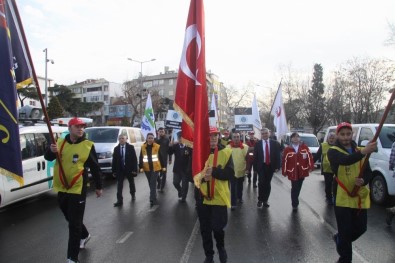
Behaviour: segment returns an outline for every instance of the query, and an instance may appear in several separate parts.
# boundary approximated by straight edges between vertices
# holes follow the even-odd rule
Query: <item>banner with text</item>
[[[235,120],[235,130],[238,131],[252,131],[253,129],[253,123],[252,108],[235,108],[234,112]]]

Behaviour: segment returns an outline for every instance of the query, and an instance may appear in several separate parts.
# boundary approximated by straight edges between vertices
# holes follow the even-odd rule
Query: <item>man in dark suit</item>
[[[114,148],[112,166],[113,175],[117,178],[117,202],[113,204],[115,208],[123,205],[123,198],[122,194],[123,188],[123,184],[125,177],[129,180],[130,193],[133,201],[136,199],[135,194],[136,190],[135,189],[134,177],[137,176],[137,158],[135,150],[133,145],[126,142],[128,138],[126,134],[121,134],[118,139],[120,143]]]
[[[258,175],[258,190],[259,190],[257,207],[260,208],[265,207],[269,207],[268,200],[270,195],[271,189],[271,182],[274,172],[277,172],[280,168],[280,145],[277,141],[269,139],[270,134],[269,129],[263,128],[261,131],[261,140],[256,143],[254,149],[254,167],[256,167]]]

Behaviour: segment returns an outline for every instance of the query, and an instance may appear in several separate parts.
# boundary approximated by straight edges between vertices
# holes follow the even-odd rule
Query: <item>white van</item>
[[[319,142],[317,138],[314,134],[310,133],[300,133],[298,132],[300,139],[300,141],[307,145],[314,158],[315,158],[317,153],[320,146]],[[292,133],[290,133],[292,132],[288,133],[282,137],[282,141],[284,144],[284,146],[287,146],[291,144],[291,142],[290,137]],[[319,166],[319,161],[317,161],[316,165]]]
[[[88,139],[94,142],[95,148],[100,166],[103,173],[112,173],[112,159],[113,151],[115,147],[118,143],[118,136],[125,133],[128,137],[128,142],[135,147],[136,154],[138,159],[139,157],[142,145],[145,141],[140,128],[119,126],[107,126],[105,127],[89,127],[85,129],[86,134]]]
[[[393,176],[394,172],[389,170],[389,160],[392,144],[395,139],[395,124],[384,124],[377,141],[378,152],[371,154],[369,161],[374,176],[370,184],[371,196],[372,201],[376,203],[381,204],[385,202],[389,195],[394,196],[395,194],[395,179]],[[379,125],[379,124],[370,124],[352,124],[353,134],[353,139],[357,144],[359,146],[363,146],[361,141],[370,141],[374,136]],[[326,142],[329,132],[336,132],[336,126],[330,126],[327,130],[324,140]]]
[[[51,142],[48,129],[46,125],[38,125],[34,126],[19,127],[19,134],[20,138],[24,186],[52,176],[53,176],[53,167],[56,161],[46,161],[43,156],[48,146]],[[20,187],[19,183],[14,178],[0,173],[0,208],[10,204],[48,191],[52,189],[52,180],[11,192],[11,189]],[[52,130],[56,139],[60,137],[62,133],[67,131],[67,127],[52,126]]]

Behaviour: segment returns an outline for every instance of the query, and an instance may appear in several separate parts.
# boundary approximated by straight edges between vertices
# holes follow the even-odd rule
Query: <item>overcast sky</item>
[[[328,1],[312,0],[243,0],[205,0],[206,52],[206,69],[217,75],[221,81],[228,85],[243,87],[250,83],[255,83],[265,86],[276,87],[281,78],[280,67],[287,65],[304,72],[312,72],[314,63],[320,63],[324,69],[324,75],[349,59],[356,57],[386,58],[395,60],[395,48],[383,45],[389,34],[388,22],[395,23],[395,0],[332,0]],[[164,71],[164,67],[168,66],[173,70],[178,70],[184,37],[184,33],[190,0],[21,0],[17,0],[37,74],[44,77],[45,65],[45,56],[43,49],[48,48],[48,58],[53,59],[55,64],[48,64],[48,76],[57,83],[67,85],[90,78],[104,78],[110,81],[119,83],[137,77],[140,70],[140,64],[126,60],[128,57],[141,61],[156,59],[156,61],[143,64],[143,75],[154,75]]]

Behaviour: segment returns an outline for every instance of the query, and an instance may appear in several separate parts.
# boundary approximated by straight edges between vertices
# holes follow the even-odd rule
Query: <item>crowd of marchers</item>
[[[370,206],[369,189],[367,185],[372,177],[372,173],[369,164],[361,174],[361,164],[368,155],[377,149],[377,142],[370,142],[363,148],[358,147],[352,140],[352,125],[344,122],[338,125],[335,133],[328,134],[327,142],[322,143],[315,160],[309,149],[301,140],[297,132],[290,134],[291,143],[284,148],[271,134],[268,128],[262,128],[259,141],[253,132],[248,132],[247,136],[234,129],[230,132],[226,130],[221,133],[217,128],[211,126],[209,131],[210,154],[206,162],[206,167],[199,180],[192,180],[192,148],[184,144],[180,132],[169,139],[164,128],[158,129],[157,134],[149,133],[138,157],[133,146],[127,142],[127,135],[119,135],[119,143],[113,150],[112,172],[117,181],[117,192],[114,207],[122,208],[123,202],[123,183],[127,178],[132,202],[136,201],[136,190],[134,179],[140,171],[145,173],[150,191],[149,202],[151,207],[158,204],[157,192],[172,189],[166,186],[167,167],[174,159],[173,172],[173,184],[181,204],[185,202],[190,184],[194,182],[194,194],[205,256],[204,263],[214,262],[214,237],[220,262],[228,262],[228,257],[225,247],[225,229],[228,219],[228,207],[232,211],[237,209],[238,204],[243,203],[243,187],[246,178],[258,191],[257,209],[270,209],[271,183],[274,173],[279,172],[291,181],[290,208],[294,213],[298,212],[300,194],[304,180],[314,168],[315,161],[321,159],[321,172],[324,176],[326,201],[328,205],[333,205],[337,223],[337,232],[333,236],[339,258],[338,262],[352,262],[352,242],[356,241],[367,229],[367,210]],[[101,171],[99,167],[93,142],[86,139],[84,130],[86,125],[82,119],[74,118],[68,124],[70,133],[63,139],[59,139],[56,144],[51,144],[45,155],[46,160],[54,160],[58,156],[62,162],[56,162],[54,170],[54,190],[58,192],[59,206],[69,225],[69,239],[67,253],[67,262],[78,262],[79,250],[84,248],[91,237],[83,222],[88,181],[88,166],[94,180],[98,198],[102,194]],[[390,160],[390,168],[395,166],[395,143]],[[391,224],[394,209],[388,212],[387,222]]]

